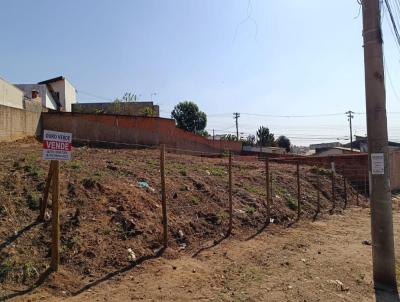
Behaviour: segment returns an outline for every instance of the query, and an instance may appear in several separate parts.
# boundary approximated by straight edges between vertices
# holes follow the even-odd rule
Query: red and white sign
[[[48,160],[71,160],[72,140],[72,134],[70,133],[59,132],[47,130],[44,130],[43,137],[43,159]]]

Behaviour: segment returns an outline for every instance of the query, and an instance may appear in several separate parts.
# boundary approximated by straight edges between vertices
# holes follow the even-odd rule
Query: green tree
[[[236,135],[230,134],[226,134],[222,136],[221,139],[222,140],[232,141],[236,141],[237,139],[236,140]]]
[[[246,139],[242,139],[242,144],[245,146],[254,146],[256,141],[256,137],[255,136],[250,134],[251,135],[248,135]]]
[[[198,134],[201,134],[205,128],[207,124],[207,118],[205,113],[199,110],[198,106],[194,102],[188,101],[183,101],[176,105],[171,113],[171,117],[175,119],[178,128],[191,132]]]
[[[276,141],[277,145],[282,148],[285,148],[287,152],[289,152],[291,148],[291,143],[289,139],[290,138],[286,138],[288,137],[282,135],[281,137],[280,135]]]
[[[269,130],[267,127],[261,126],[257,131],[256,136],[257,134],[257,145],[260,146],[274,146],[275,144],[274,134],[272,132],[271,134]]]

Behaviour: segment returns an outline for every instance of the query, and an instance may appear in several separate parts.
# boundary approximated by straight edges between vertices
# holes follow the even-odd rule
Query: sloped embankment
[[[89,282],[129,266],[129,256],[128,249],[132,249],[138,259],[154,254],[160,247],[162,227],[161,222],[159,150],[120,150],[82,148],[74,148],[74,160],[61,164],[61,261],[62,271],[48,281],[48,288],[56,291],[63,290],[74,292]],[[51,228],[50,220],[40,224],[35,223],[49,163],[41,160],[41,144],[32,140],[11,143],[1,143],[0,152],[0,289],[23,289],[35,283],[48,267],[50,258]],[[166,181],[168,201],[169,229],[169,248],[164,257],[178,257],[180,253],[194,253],[209,241],[221,238],[227,229],[228,217],[228,189],[227,158],[216,158],[212,159],[168,153],[166,157]],[[245,238],[255,233],[266,224],[265,189],[265,177],[264,164],[256,161],[245,161],[236,158],[233,165],[234,237]],[[287,225],[295,219],[297,211],[297,191],[295,167],[281,164],[271,164],[273,179],[273,200],[271,213],[274,225]],[[310,167],[301,167],[302,219],[311,219],[315,213],[317,196],[315,175]],[[331,185],[329,175],[322,174],[320,179],[321,207],[325,214],[331,207],[330,195]],[[343,204],[343,192],[336,192],[338,208]],[[354,204],[354,194],[349,193],[349,204]]]

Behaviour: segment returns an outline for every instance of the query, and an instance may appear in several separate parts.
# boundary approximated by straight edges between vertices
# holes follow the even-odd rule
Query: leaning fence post
[[[233,210],[232,191],[232,153],[233,152],[229,151],[229,165],[228,169],[229,181],[228,187],[229,193],[229,223],[228,232],[229,236],[232,232],[233,224]]]
[[[161,186],[162,208],[162,212],[163,234],[163,244],[165,250],[168,246],[168,222],[167,213],[166,196],[165,175],[165,146],[166,145],[162,144],[160,150],[160,164],[161,182]]]
[[[270,221],[270,197],[271,199],[270,191],[269,172],[269,159],[267,155],[266,157],[265,163],[266,181],[266,191],[267,209],[267,223],[271,222]]]
[[[53,161],[53,173],[52,182],[53,186],[52,195],[52,238],[51,261],[51,269],[54,271],[58,271],[59,264],[60,258],[59,252],[60,240],[60,228],[59,205],[59,161]]]
[[[298,160],[296,164],[297,172],[297,198],[298,202],[297,209],[297,220],[301,219],[300,218],[301,208],[301,201],[300,184],[300,173],[299,164]]]
[[[55,161],[50,161],[50,164],[47,179],[46,177],[46,182],[43,196],[42,200],[40,204],[40,213],[37,219],[37,221],[41,222],[44,221],[44,218],[47,206],[49,193],[51,185],[53,174],[54,166],[53,162]]]
[[[347,184],[346,179],[343,175],[344,194],[344,209],[348,208],[347,207],[348,200],[347,191]]]
[[[356,190],[356,205],[359,206],[359,192],[357,187]]]

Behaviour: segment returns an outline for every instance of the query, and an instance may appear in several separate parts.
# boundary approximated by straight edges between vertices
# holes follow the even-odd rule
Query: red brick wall
[[[76,142],[83,141],[94,142],[113,142],[123,144],[153,145],[166,144],[168,147],[203,152],[220,152],[226,150],[231,150],[237,152],[241,152],[241,143],[234,141],[216,141],[210,140],[198,135],[176,128],[174,120],[170,119],[151,117],[139,117],[119,115],[102,115],[64,112],[43,113],[43,129],[50,130],[68,132],[72,133]]]

